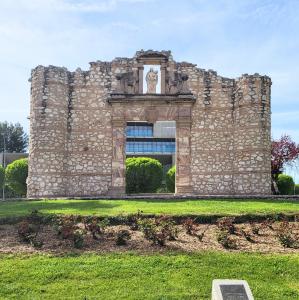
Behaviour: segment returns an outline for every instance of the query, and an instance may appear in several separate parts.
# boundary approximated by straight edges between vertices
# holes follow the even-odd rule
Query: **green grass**
[[[299,213],[299,202],[292,201],[270,200],[229,200],[224,200],[53,200],[31,201],[12,201],[0,202],[0,217],[15,216],[25,215],[36,209],[44,213],[76,214],[87,215],[114,216],[114,215],[123,214],[135,213],[139,210],[146,214],[159,214],[182,215],[192,214],[201,215],[230,215],[253,214],[293,213]]]
[[[123,254],[109,254],[99,255],[93,254],[58,256],[34,255],[27,256],[19,255],[0,255],[0,299],[210,299],[212,280],[217,278],[244,279],[248,281],[256,300],[289,300],[299,299],[299,255],[270,255],[210,252],[203,252],[194,254],[164,254],[140,255],[131,253]]]

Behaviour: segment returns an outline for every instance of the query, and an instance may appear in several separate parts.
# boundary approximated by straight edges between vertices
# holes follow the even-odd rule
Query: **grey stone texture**
[[[176,194],[221,195],[250,195],[271,193],[271,176],[270,101],[271,79],[266,76],[245,74],[236,79],[230,79],[219,76],[215,71],[201,69],[190,63],[176,63],[169,51],[140,50],[133,58],[117,58],[110,62],[92,62],[88,71],[77,70],[73,73],[64,68],[52,66],[39,66],[32,70],[31,80],[30,137],[28,192],[28,198],[51,197],[94,196],[109,195],[116,196],[125,194],[125,129],[127,121],[176,121],[176,163],[177,167],[176,182]],[[143,94],[143,64],[156,64],[161,66],[161,94]]]

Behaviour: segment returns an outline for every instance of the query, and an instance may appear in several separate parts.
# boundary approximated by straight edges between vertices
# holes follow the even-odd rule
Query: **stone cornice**
[[[109,104],[117,103],[146,102],[158,102],[162,104],[167,103],[167,104],[172,103],[191,103],[191,104],[195,103],[196,99],[194,95],[190,93],[191,94],[177,94],[173,95],[163,94],[125,94],[111,93],[107,101]]]

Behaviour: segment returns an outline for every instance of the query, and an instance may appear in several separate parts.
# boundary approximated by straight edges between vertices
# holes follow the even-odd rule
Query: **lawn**
[[[299,255],[268,255],[237,253],[200,252],[202,253],[186,254],[181,253],[142,255],[132,253],[120,254],[90,254],[58,256],[42,255],[0,255],[0,299],[210,299],[212,280],[217,278],[244,279],[248,281],[256,300],[299,299]]]
[[[226,199],[224,200],[53,200],[31,201],[12,201],[0,202],[0,217],[25,215],[36,209],[44,213],[76,214],[89,215],[111,216],[115,215],[124,214],[135,213],[139,210],[146,214],[189,215],[187,214],[200,215],[230,215],[253,214],[293,213],[299,213],[299,202],[288,200],[232,200]]]

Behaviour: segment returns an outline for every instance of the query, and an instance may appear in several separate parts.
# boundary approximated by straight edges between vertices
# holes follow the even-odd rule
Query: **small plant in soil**
[[[242,228],[240,231],[242,235],[243,235],[246,240],[252,243],[254,243],[255,242],[253,238],[252,237],[251,231],[245,228]]]
[[[72,239],[74,235],[74,231],[78,228],[75,217],[71,215],[67,216],[64,216],[59,219],[57,229],[58,235],[64,239]]]
[[[264,220],[261,224],[262,229],[269,229],[273,231],[274,230],[273,226],[274,220],[270,219],[265,219],[267,220]]]
[[[39,230],[39,226],[32,224],[27,221],[22,221],[17,225],[18,234],[22,241],[28,243],[32,245],[33,247],[38,248],[42,247],[43,243],[39,240],[37,239],[37,235]]]
[[[142,211],[138,210],[139,211],[135,214],[132,214],[127,217],[128,225],[129,225],[131,230],[135,231],[138,230],[138,223],[140,219],[141,221],[142,217]]]
[[[84,244],[84,241],[85,231],[81,229],[76,229],[73,234],[73,239],[74,247],[78,249],[79,249],[83,248]]]
[[[232,238],[228,231],[224,230],[219,230],[219,232],[217,234],[217,240],[224,248],[229,249],[237,249],[237,244],[235,240],[235,239]]]
[[[69,215],[71,216],[65,216],[61,218],[60,219],[58,225],[57,232],[58,230],[58,236],[62,237],[64,239],[72,240],[75,248],[79,249],[83,247],[84,243],[84,237],[87,231],[81,228],[80,228],[78,224],[75,216]]]
[[[132,239],[131,238],[131,235],[129,231],[127,230],[119,230],[121,231],[117,232],[116,239],[116,245],[122,246],[123,245],[127,245],[128,240]]]
[[[287,221],[283,221],[278,228],[276,234],[278,239],[282,245],[283,247],[290,248],[298,248],[299,246],[299,235],[294,233],[293,234],[294,227]]]
[[[187,234],[192,236],[195,235],[196,235],[198,229],[198,225],[193,219],[189,218],[188,218],[183,222],[183,226],[185,229]]]
[[[236,232],[236,228],[234,224],[234,218],[232,217],[224,217],[217,220],[217,224],[218,228],[222,231],[226,231],[231,234],[235,234]]]
[[[259,235],[260,233],[261,227],[259,223],[250,223],[252,233],[256,235]]]
[[[102,234],[104,234],[106,228],[109,224],[109,220],[107,219],[105,219],[101,221],[99,221],[97,217],[91,217],[93,218],[88,218],[84,219],[84,225],[85,229],[91,233],[93,238],[97,240],[98,239],[99,239]]]
[[[170,217],[166,216],[162,216],[155,219],[156,225],[161,226],[162,228],[168,236],[168,240],[173,241],[177,239],[179,231],[177,226],[176,225],[176,224]]]
[[[28,215],[27,219],[29,223],[38,224],[42,224],[43,222],[43,217],[42,213],[41,213],[37,210],[33,210],[29,216]]]
[[[200,232],[195,234],[195,235],[201,243],[202,239],[203,241],[204,236],[210,225],[208,225]]]
[[[174,240],[177,238],[178,234],[178,230],[175,226],[175,223],[167,217],[158,217],[160,218],[150,219],[145,219],[139,220],[138,224],[138,228],[142,231],[146,239],[150,240],[154,244],[162,246],[165,246],[167,240]]]

